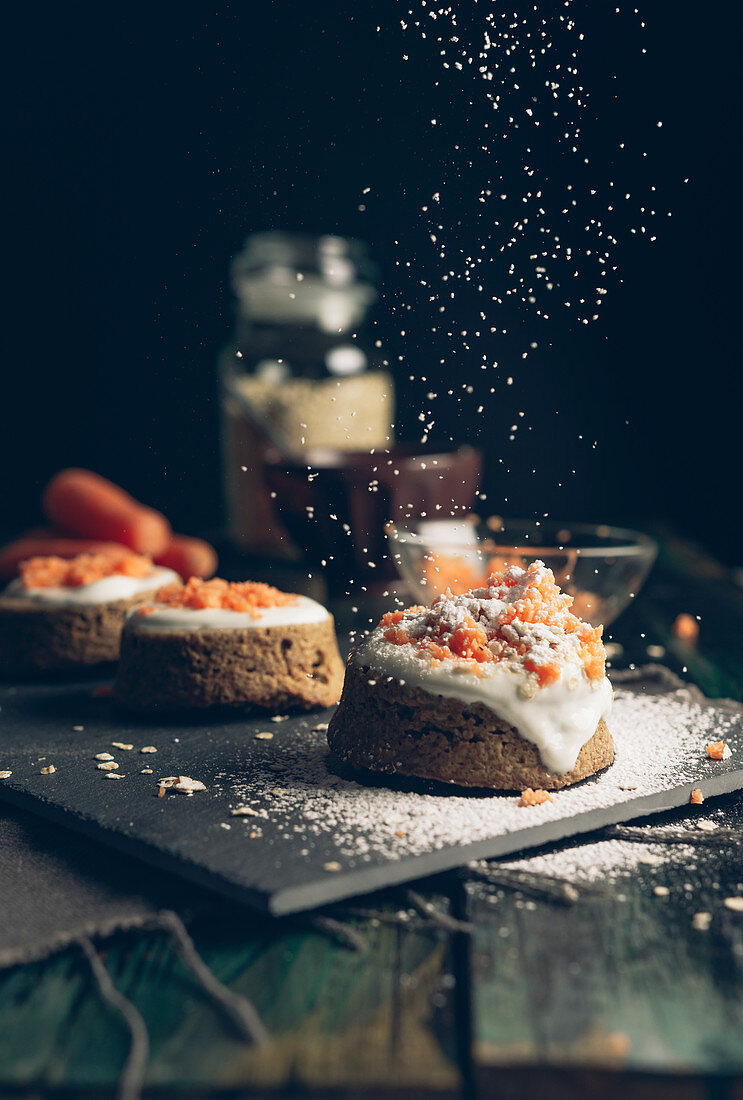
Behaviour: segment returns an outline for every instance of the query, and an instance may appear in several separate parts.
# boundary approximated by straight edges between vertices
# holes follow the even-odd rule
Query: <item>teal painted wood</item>
[[[147,1023],[152,1045],[147,1084],[156,1087],[248,1088],[276,1091],[293,1083],[309,1089],[381,1089],[401,1085],[442,1097],[458,1091],[457,1046],[453,1023],[450,944],[446,933],[362,922],[359,929],[369,938],[370,950],[362,955],[340,946],[325,935],[247,920],[247,927],[223,922],[195,928],[196,943],[215,975],[254,1002],[273,1037],[270,1043],[258,1049],[236,1037],[175,956],[167,939],[161,934],[117,935],[105,950],[105,963],[118,989],[134,1002]],[[128,1038],[118,1018],[105,1010],[79,956],[71,949],[52,959],[0,975],[0,1088],[111,1088],[128,1052]]]

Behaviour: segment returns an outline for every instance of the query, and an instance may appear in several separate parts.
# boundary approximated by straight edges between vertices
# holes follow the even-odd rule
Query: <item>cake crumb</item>
[[[255,737],[256,739],[265,740],[269,740],[273,739],[274,735],[273,733],[267,731],[263,731],[256,734]]]
[[[73,732],[83,732],[85,727],[82,725],[76,725],[72,727]]]
[[[103,778],[108,779],[116,780],[120,780],[126,777],[120,773],[112,772],[108,772],[110,773],[105,774]]]
[[[552,797],[546,790],[527,788],[522,793],[518,805],[521,807],[530,807],[539,805],[553,801]]]
[[[52,763],[50,766],[44,767],[40,769],[40,773],[45,775],[52,774],[56,772],[56,768]]]
[[[732,896],[724,899],[723,905],[730,910],[736,912],[743,913],[743,896]]]
[[[716,823],[712,821],[708,820],[701,820],[697,822],[697,828],[701,830],[706,832],[710,832],[715,831],[718,827]]]
[[[102,770],[108,772],[117,770],[119,768],[119,764],[113,760],[97,763],[97,769]]]
[[[696,788],[691,791],[689,802],[695,805],[701,805],[704,801],[704,797],[700,788]]]
[[[140,774],[154,774],[152,768],[147,767],[140,769]]]
[[[653,888],[653,892],[656,896],[661,897],[665,897],[669,896],[670,892],[669,888],[665,886],[659,885]]]
[[[728,745],[722,741],[715,741],[707,744],[705,751],[709,758],[715,760],[725,760],[731,757],[732,753]]]
[[[95,754],[94,759],[101,761],[111,761],[114,759],[113,755],[107,752],[103,752],[101,753]]]
[[[143,746],[139,751],[143,754],[148,754],[155,753],[159,750],[154,746]]]
[[[231,816],[260,816],[256,810],[248,806],[240,806],[230,810]]]
[[[327,872],[339,872],[342,868],[340,863],[336,861],[329,861],[323,865],[323,869]]]
[[[275,723],[282,722],[287,720],[289,716],[285,714],[286,715],[276,715],[272,716],[270,720]]]
[[[702,931],[706,931],[709,929],[712,919],[712,914],[708,912],[696,912],[692,918],[692,926],[695,930]]]
[[[133,744],[128,743],[116,742],[112,742],[112,747],[116,747],[116,748],[121,750],[128,751],[133,749]]]
[[[0,779],[5,779],[9,778],[12,774],[12,770],[2,770],[4,771],[0,771]]]

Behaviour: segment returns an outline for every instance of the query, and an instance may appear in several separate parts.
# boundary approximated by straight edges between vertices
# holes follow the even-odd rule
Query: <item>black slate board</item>
[[[451,868],[473,859],[500,856],[687,803],[692,789],[699,786],[707,797],[743,788],[743,719],[741,715],[690,702],[682,691],[653,697],[619,689],[610,725],[617,745],[617,762],[602,774],[555,795],[551,804],[520,809],[517,796],[445,788],[439,785],[351,776],[328,752],[323,729],[314,729],[329,713],[295,716],[276,722],[269,718],[219,717],[187,723],[146,725],[117,714],[109,700],[92,697],[93,681],[82,683],[0,687],[0,769],[13,772],[0,782],[0,797],[234,898],[277,914],[298,911]],[[188,797],[171,790],[158,799],[158,778],[183,774],[205,782],[207,789]],[[125,778],[113,781],[97,768],[94,754],[107,751],[115,757]],[[710,761],[703,750],[708,741],[723,738],[733,753],[726,761]],[[238,817],[229,812],[239,806],[249,806],[255,813]],[[114,749],[113,741],[134,744],[132,751]],[[146,744],[158,747],[157,754],[139,754]],[[39,771],[52,763],[57,771],[47,776]]]

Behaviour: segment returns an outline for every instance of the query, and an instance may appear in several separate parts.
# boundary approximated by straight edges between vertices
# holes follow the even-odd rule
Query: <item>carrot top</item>
[[[124,547],[91,553],[82,553],[71,559],[65,559],[55,556],[37,556],[20,563],[19,573],[22,586],[27,589],[50,587],[80,587],[110,576],[119,575],[134,577],[144,577],[152,573],[154,568],[151,559],[133,552]]]
[[[266,608],[289,605],[297,601],[297,595],[284,593],[272,586],[259,582],[228,582],[220,578],[205,581],[192,576],[185,584],[171,583],[160,588],[156,594],[156,603],[175,607],[197,609],[223,609],[241,612],[259,613],[261,608]],[[150,605],[140,610],[140,614],[152,613],[156,608]]]

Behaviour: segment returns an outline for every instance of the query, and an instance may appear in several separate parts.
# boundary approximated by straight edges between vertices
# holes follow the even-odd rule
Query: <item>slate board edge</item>
[[[457,868],[473,860],[513,855],[565,839],[587,834],[608,825],[624,822],[688,805],[691,790],[703,783],[705,799],[730,793],[743,788],[743,768],[708,776],[701,780],[557,820],[453,849],[449,848],[371,867],[348,870],[334,884],[331,871],[319,882],[284,888],[268,893],[235,884],[176,854],[103,826],[93,819],[60,808],[54,804],[17,790],[9,784],[0,784],[0,797],[24,810],[53,821],[169,873],[188,880],[240,903],[276,916],[289,915]]]

